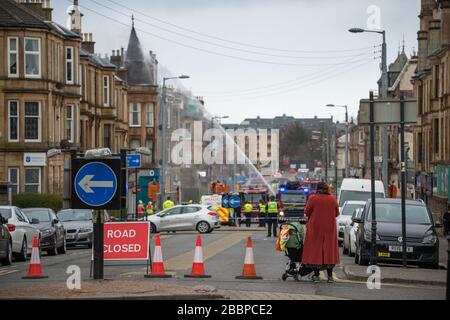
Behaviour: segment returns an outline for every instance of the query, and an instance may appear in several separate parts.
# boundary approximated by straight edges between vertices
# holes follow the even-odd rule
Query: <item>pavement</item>
[[[368,275],[357,279],[348,277],[345,268],[353,265],[353,258],[341,254],[341,264],[335,268],[336,283],[332,284],[327,283],[323,274],[321,283],[313,283],[307,276],[296,282],[291,278],[286,281],[281,279],[287,260],[284,254],[274,250],[276,238],[266,238],[265,230],[250,231],[243,227],[245,231],[219,232],[203,235],[203,253],[206,273],[213,276],[209,279],[188,279],[183,276],[189,273],[193,260],[197,233],[189,232],[165,233],[161,234],[162,248],[166,272],[174,276],[169,279],[144,279],[147,269],[146,262],[105,262],[105,281],[95,281],[90,278],[91,250],[84,248],[69,249],[67,254],[50,257],[45,254],[41,257],[43,272],[50,278],[39,280],[24,280],[20,278],[27,273],[29,262],[13,262],[12,266],[0,267],[0,299],[11,299],[15,298],[30,299],[36,298],[79,299],[194,299],[272,300],[374,299],[425,299],[440,300],[445,299],[445,286],[416,283],[393,283],[383,282],[381,290],[369,290],[366,283]],[[256,272],[264,280],[238,280],[234,277],[242,273],[247,236],[253,236],[254,253]],[[81,290],[70,291],[65,285],[68,279],[67,268],[75,265],[81,269]],[[435,270],[423,269],[425,275]]]

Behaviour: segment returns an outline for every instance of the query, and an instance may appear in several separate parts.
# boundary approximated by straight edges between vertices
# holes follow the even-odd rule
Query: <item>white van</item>
[[[341,208],[346,201],[368,201],[371,197],[371,179],[361,179],[345,178],[342,183],[338,197],[339,208]],[[375,198],[385,198],[385,190],[384,185],[382,181],[375,181]]]

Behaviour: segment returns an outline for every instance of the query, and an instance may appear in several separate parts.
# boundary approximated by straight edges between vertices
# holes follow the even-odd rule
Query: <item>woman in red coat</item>
[[[336,225],[336,219],[339,215],[339,207],[335,197],[328,193],[328,187],[326,183],[319,183],[317,193],[309,198],[305,209],[305,213],[308,218],[307,228],[304,244],[302,263],[303,267],[300,271],[301,277],[314,271],[314,275],[312,280],[316,282],[320,281],[320,270],[326,269],[328,274],[328,281],[333,283],[333,269],[335,265],[340,263],[339,250]]]

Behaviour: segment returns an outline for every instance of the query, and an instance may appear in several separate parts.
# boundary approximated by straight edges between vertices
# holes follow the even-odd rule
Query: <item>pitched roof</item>
[[[127,74],[127,81],[129,85],[151,85],[155,84],[154,73],[154,67],[149,61],[145,59],[141,45],[139,40],[137,36],[134,26],[131,31],[128,47],[126,53],[125,66],[128,71]]]
[[[23,27],[38,28],[48,30],[51,28],[44,22],[44,19],[32,11],[21,5],[12,0],[0,0],[0,27]]]
[[[116,68],[116,66],[110,62],[108,58],[104,58],[98,55],[89,53],[89,52],[81,48],[80,51],[80,56],[83,57],[87,57],[91,63],[92,63],[100,67],[107,68]]]

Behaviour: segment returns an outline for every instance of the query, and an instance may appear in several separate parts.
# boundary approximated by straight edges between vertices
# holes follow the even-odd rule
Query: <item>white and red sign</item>
[[[150,222],[124,222],[122,223],[105,223],[104,228],[104,260],[149,260]]]

